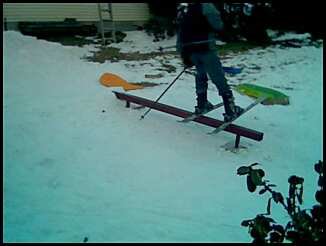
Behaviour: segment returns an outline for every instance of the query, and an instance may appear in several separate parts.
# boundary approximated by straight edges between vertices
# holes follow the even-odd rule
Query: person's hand
[[[183,52],[182,54],[181,52],[181,57],[184,65],[185,65],[186,68],[190,68],[190,67],[194,66],[194,65],[191,60],[190,57],[190,56]]]

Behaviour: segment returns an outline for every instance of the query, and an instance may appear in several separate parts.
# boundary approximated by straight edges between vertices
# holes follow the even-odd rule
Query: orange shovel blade
[[[128,82],[117,75],[110,73],[104,73],[100,78],[100,83],[105,86],[112,87],[123,87],[125,91],[139,89],[145,88],[143,86],[139,85],[134,85]]]

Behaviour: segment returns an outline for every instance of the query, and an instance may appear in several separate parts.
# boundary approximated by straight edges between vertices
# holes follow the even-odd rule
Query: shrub
[[[149,9],[152,16],[149,20],[144,26],[145,31],[150,35],[154,35],[154,42],[157,41],[173,36],[175,33],[176,28],[175,21],[177,6],[177,4],[172,2],[173,3],[163,2],[150,2],[149,4],[148,2]]]
[[[249,228],[249,233],[253,239],[252,243],[269,243],[282,242],[286,240],[290,241],[295,244],[302,243],[308,244],[323,241],[324,239],[324,232],[323,228],[324,218],[323,219],[325,198],[324,189],[324,173],[323,162],[320,161],[314,165],[315,171],[319,174],[318,185],[320,187],[315,194],[315,198],[318,203],[310,209],[301,209],[300,206],[303,202],[303,188],[304,178],[293,175],[289,177],[288,181],[289,185],[289,190],[288,197],[284,197],[281,193],[272,189],[277,185],[270,184],[268,180],[263,180],[265,173],[262,169],[254,169],[253,167],[258,165],[258,163],[251,164],[250,166],[242,166],[237,169],[237,175],[246,175],[247,185],[249,192],[255,192],[258,186],[263,188],[259,191],[260,196],[268,191],[272,196],[268,199],[267,206],[267,212],[264,214],[258,214],[255,218],[242,221],[241,225]],[[267,216],[271,215],[271,205],[272,201],[281,205],[292,219],[284,226],[276,223],[274,219]]]

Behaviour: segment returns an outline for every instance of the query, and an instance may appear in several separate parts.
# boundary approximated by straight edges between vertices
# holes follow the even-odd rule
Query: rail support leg
[[[240,138],[241,136],[237,134],[236,137],[235,144],[235,148],[239,148],[240,140]]]
[[[126,107],[129,108],[130,108],[130,102],[128,101],[126,101]]]

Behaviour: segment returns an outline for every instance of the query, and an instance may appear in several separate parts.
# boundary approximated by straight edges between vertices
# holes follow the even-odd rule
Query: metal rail
[[[180,117],[185,118],[189,116],[192,112],[187,111],[179,108],[156,102],[143,98],[121,92],[113,91],[116,97],[121,100],[125,100],[127,103],[127,107],[132,103],[139,104],[153,109]],[[264,133],[254,130],[250,129],[240,126],[233,124],[231,124],[223,130],[230,133],[235,134],[237,138],[236,141],[236,147],[239,145],[240,137],[245,137],[257,141],[262,141]],[[194,120],[195,122],[216,128],[223,124],[225,122],[205,116],[200,116]]]

